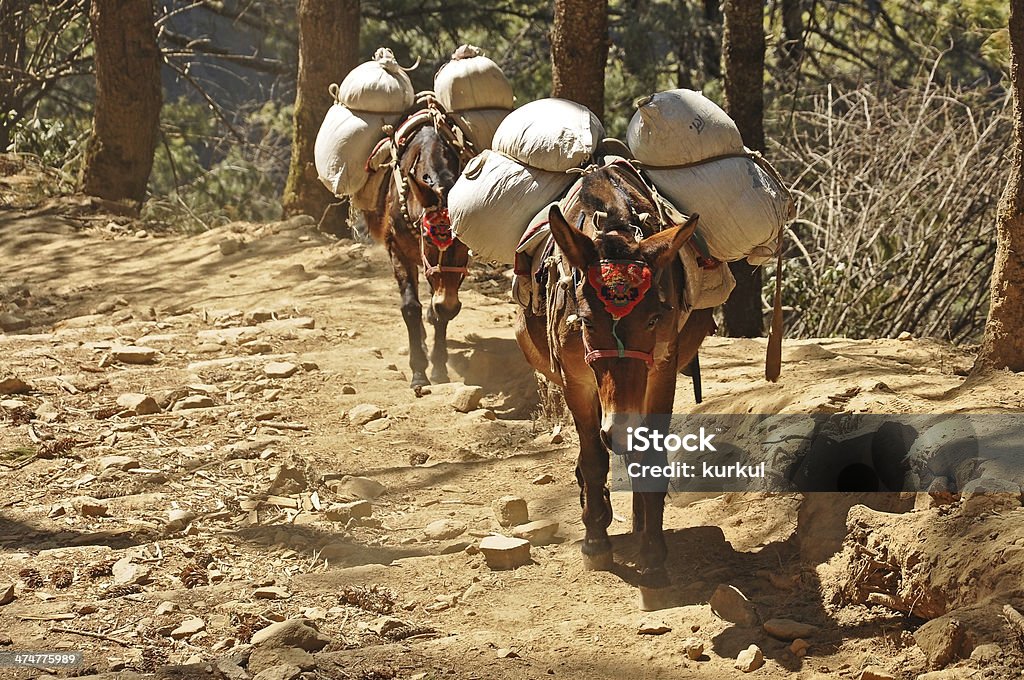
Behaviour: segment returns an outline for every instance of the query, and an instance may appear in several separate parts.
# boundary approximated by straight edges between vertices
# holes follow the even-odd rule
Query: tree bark
[[[1013,118],[1012,163],[1009,177],[998,206],[996,227],[997,241],[991,284],[991,302],[981,349],[975,368],[1008,368],[1014,372],[1024,371],[1024,109],[1020,95],[1024,89],[1024,0],[1010,0],[1009,28],[1011,63],[1010,73],[1013,92]]]
[[[705,80],[715,79],[722,76],[721,62],[722,58],[721,43],[719,39],[719,32],[723,23],[723,18],[719,0],[703,0],[704,19],[703,32],[703,63]]]
[[[0,0],[0,153],[5,152],[10,144],[16,116],[9,117],[8,112],[13,111],[22,114],[23,98],[19,92],[17,73],[23,71],[26,51],[25,44],[27,25],[26,16],[27,8],[25,0]]]
[[[160,76],[161,60],[157,44],[152,0],[94,0],[90,10],[90,20],[95,52],[96,93],[92,133],[87,149],[81,184],[82,192],[110,200],[129,200],[141,203],[144,199],[158,139],[162,93]]]
[[[781,7],[783,30],[783,40],[780,46],[780,61],[786,71],[795,71],[799,66],[803,58],[804,44],[804,0],[782,0]]]
[[[725,109],[736,123],[746,146],[758,151],[764,151],[765,141],[763,126],[763,92],[765,39],[763,25],[763,4],[761,0],[725,0],[723,38]],[[761,299],[762,275],[760,270],[741,260],[730,264],[737,285],[724,307],[725,332],[731,337],[758,337],[762,335],[764,327]]]
[[[607,0],[555,0],[554,22],[551,37],[552,85],[552,96],[571,100],[586,106],[600,118],[604,117],[604,79],[609,47]]]
[[[328,90],[330,84],[340,82],[359,62],[360,0],[298,0],[299,50],[291,163],[282,201],[284,216],[307,214],[321,220],[331,204],[337,201],[318,179],[313,156],[315,140],[321,123],[332,102]],[[344,211],[333,210],[325,219],[331,222],[343,221]],[[338,233],[337,225],[327,224],[327,230]]]

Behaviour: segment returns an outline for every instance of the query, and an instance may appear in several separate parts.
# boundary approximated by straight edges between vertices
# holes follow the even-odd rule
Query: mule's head
[[[679,250],[692,235],[697,223],[697,215],[691,216],[686,223],[638,240],[639,224],[598,225],[593,238],[570,225],[556,205],[549,212],[550,227],[554,239],[576,274],[576,293],[585,357],[596,378],[601,409],[601,439],[607,448],[620,450],[628,427],[639,425],[648,408],[645,402],[649,373],[654,367],[656,342],[674,337],[678,327],[678,305],[672,301],[662,302],[658,288],[663,272],[676,264]]]
[[[461,309],[458,293],[469,259],[469,248],[454,237],[447,209],[447,197],[458,176],[460,164],[457,152],[447,143],[432,125],[424,125],[414,135],[403,160],[403,173],[409,181],[408,205],[410,218],[417,221],[416,228],[421,229],[425,273],[432,290],[431,313],[444,320],[452,319]]]

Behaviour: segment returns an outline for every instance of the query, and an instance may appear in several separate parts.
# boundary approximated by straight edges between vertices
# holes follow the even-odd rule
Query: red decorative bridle
[[[442,264],[445,253],[454,241],[450,218],[447,208],[434,207],[426,209],[421,219],[421,253],[425,275],[428,277],[436,273],[458,273],[464,276],[468,273],[468,267],[447,266]],[[425,246],[428,239],[439,250],[438,265],[431,265],[426,256]]]
[[[585,353],[585,360],[588,365],[601,358],[630,358],[644,361],[649,369],[654,363],[653,352],[626,349],[616,333],[616,327],[619,320],[629,314],[643,298],[652,285],[652,273],[646,262],[631,260],[601,260],[587,269],[586,282],[595,290],[605,309],[613,317],[612,332],[617,344],[617,349],[595,349],[590,346],[585,333],[582,334]]]

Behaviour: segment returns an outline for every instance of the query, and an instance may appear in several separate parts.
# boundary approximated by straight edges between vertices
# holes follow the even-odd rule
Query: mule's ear
[[[553,238],[572,266],[578,269],[585,269],[599,258],[595,244],[591,238],[579,230],[574,228],[567,222],[558,206],[554,204],[549,211],[549,224]]]
[[[671,264],[686,241],[690,239],[696,228],[699,216],[695,213],[682,225],[659,232],[643,240],[640,244],[641,250],[645,259],[656,272]]]

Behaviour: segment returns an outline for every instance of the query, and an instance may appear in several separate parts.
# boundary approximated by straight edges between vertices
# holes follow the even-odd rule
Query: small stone
[[[683,641],[683,649],[688,659],[696,661],[700,659],[704,652],[704,644],[699,638],[691,637]]]
[[[347,418],[351,424],[359,426],[364,425],[369,422],[383,417],[383,413],[380,407],[373,404],[364,403],[356,406],[349,410]]]
[[[712,610],[719,618],[741,626],[757,626],[759,619],[753,605],[742,592],[733,586],[722,584],[717,587],[710,599],[709,604]]]
[[[140,467],[139,461],[133,457],[121,455],[101,456],[98,461],[100,471],[111,469],[126,471]]]
[[[253,680],[294,680],[302,675],[302,670],[297,666],[290,664],[279,664],[263,670],[253,676]]]
[[[16,599],[15,592],[15,583],[11,583],[5,586],[0,586],[0,606],[8,604],[12,602]]]
[[[171,411],[177,411],[190,409],[209,408],[216,406],[216,404],[210,396],[202,394],[186,396],[175,403]]]
[[[877,666],[872,665],[863,669],[859,677],[859,680],[896,680],[896,676],[893,674]]]
[[[524,499],[514,496],[504,496],[495,501],[492,505],[492,508],[500,525],[504,527],[508,527],[526,524],[529,520],[529,516],[527,504]]]
[[[167,512],[168,518],[167,529],[171,531],[180,531],[189,525],[196,517],[196,513],[188,510],[180,509],[172,509]]]
[[[321,368],[319,366],[316,362],[308,361],[304,361],[299,364],[303,370],[307,372],[317,371]]]
[[[1003,653],[1001,648],[998,644],[992,643],[978,645],[971,653],[970,659],[980,664],[989,665],[996,663],[1002,657]],[[2,598],[0,598],[0,603],[2,603]]]
[[[428,540],[447,540],[456,538],[465,532],[467,528],[465,524],[460,523],[450,519],[439,519],[428,524],[424,529],[424,534]]]
[[[116,346],[111,348],[111,357],[118,362],[129,364],[150,364],[154,362],[159,353],[156,349],[147,347],[129,345],[127,346]]]
[[[806,655],[810,645],[807,641],[801,638],[798,638],[793,641],[789,647],[791,653],[798,657],[802,657]]]
[[[233,238],[225,238],[219,242],[218,246],[220,251],[223,256],[229,256],[238,252],[242,247],[243,243],[241,240]]]
[[[908,341],[913,339],[913,335],[907,331],[903,331],[897,336],[897,340],[902,341]]]
[[[72,499],[72,507],[81,515],[85,517],[99,517],[108,515],[108,508],[107,504],[97,499],[87,496],[80,496]]]
[[[535,485],[543,485],[548,484],[554,482],[554,478],[551,474],[544,474],[540,475],[532,480],[531,483]]]
[[[457,412],[468,413],[478,408],[480,401],[484,394],[483,388],[479,386],[464,386],[457,389],[453,395],[451,400],[451,404]]]
[[[762,650],[756,645],[753,644],[738,654],[734,667],[745,673],[753,672],[759,668],[764,664],[764,659]]]
[[[251,644],[255,646],[280,647],[296,647],[309,652],[318,652],[332,641],[318,631],[315,622],[304,618],[295,618],[272,624],[256,632],[252,637]]]
[[[204,631],[207,628],[205,622],[201,619],[193,617],[185,620],[176,628],[170,633],[170,637],[176,640],[180,640],[188,638],[197,633]]]
[[[358,477],[346,475],[340,480],[333,480],[327,484],[334,492],[340,496],[347,496],[365,500],[374,500],[381,496],[386,490],[386,487],[378,481],[364,477]]]
[[[637,633],[641,635],[664,635],[672,630],[671,626],[670,626],[660,619],[644,619],[639,624]]]
[[[175,612],[180,611],[180,607],[177,603],[169,601],[162,601],[156,608],[154,611],[154,616],[160,616]]]
[[[369,422],[364,425],[363,429],[368,432],[381,432],[390,428],[392,422],[387,418],[381,418]]]
[[[990,477],[983,477],[978,479],[972,480],[964,485],[961,493],[963,500],[961,511],[966,516],[977,516],[1003,510],[1012,510],[1020,506],[1021,489],[1019,485],[1008,480]]]
[[[403,628],[408,627],[408,624],[396,618],[389,616],[381,616],[366,626],[368,630],[380,636],[386,635],[389,632]]]
[[[155,400],[151,397],[145,394],[137,393],[126,393],[120,395],[117,400],[117,404],[123,409],[128,411],[132,414],[141,416],[159,413],[161,409]]]
[[[354,386],[346,382],[341,389],[341,393],[347,395],[356,394],[356,390]]]
[[[270,378],[288,378],[295,374],[300,368],[294,364],[289,362],[270,362],[264,368],[264,374]]]
[[[325,510],[324,514],[327,519],[334,522],[346,522],[353,518],[358,519],[372,516],[372,504],[364,499],[352,502],[344,503],[334,503]]]
[[[397,365],[393,363],[386,365],[385,370],[392,371],[398,371],[399,369]]]
[[[767,634],[777,639],[785,641],[790,641],[799,638],[805,638],[812,637],[819,631],[816,626],[799,622],[784,618],[773,618],[764,622],[763,627]]]
[[[539,546],[546,545],[552,542],[559,527],[559,522],[552,520],[537,520],[516,526],[512,530],[513,536],[527,540],[534,546]]]
[[[131,561],[131,557],[125,557],[118,560],[112,565],[111,570],[113,578],[113,585],[117,586],[133,584],[143,584],[148,582],[151,569],[142,565],[135,564]]]
[[[503,570],[512,569],[530,563],[530,543],[523,539],[500,536],[487,536],[480,541],[479,548],[484,555],[488,566],[493,570]]]
[[[496,651],[496,656],[503,659],[508,658],[519,658],[519,654],[516,650],[509,648],[498,648]]]
[[[0,375],[0,395],[23,394],[30,392],[30,386],[17,376],[8,374],[6,375]]]
[[[291,593],[282,588],[274,586],[268,586],[270,587],[257,588],[253,593],[253,597],[257,599],[282,600],[291,598]]]
[[[11,313],[3,312],[5,313],[0,313],[0,330],[6,333],[14,333],[25,329],[30,325],[28,321]]]

